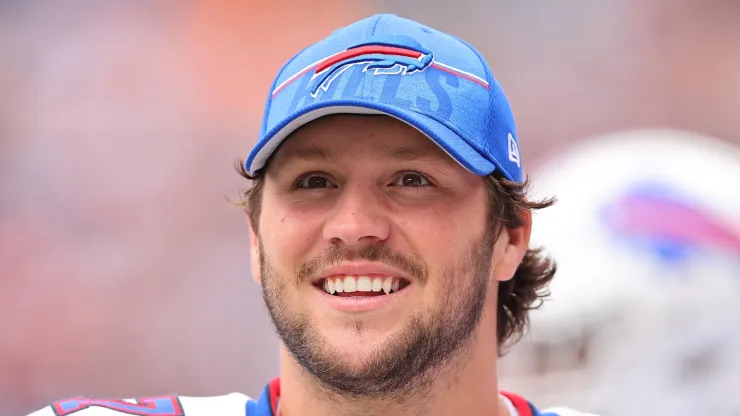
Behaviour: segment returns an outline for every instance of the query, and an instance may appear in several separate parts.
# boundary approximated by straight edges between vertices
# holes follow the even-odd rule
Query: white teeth
[[[350,276],[345,276],[343,284],[344,292],[355,292],[357,289],[357,285],[356,280],[354,277]]]
[[[367,276],[360,276],[357,280],[357,291],[368,292],[372,291],[372,283],[371,279]]]
[[[372,284],[372,291],[375,292],[379,292],[382,290],[383,286],[383,279],[377,277],[373,279]]]
[[[391,293],[393,280],[391,277],[387,277],[383,282],[383,291],[387,294]]]
[[[393,292],[397,292],[400,288],[400,279],[395,279],[391,277],[382,278],[380,277],[356,276],[347,275],[342,277],[323,279],[322,288],[326,293],[331,294],[346,292],[346,293],[361,292],[380,292],[381,290],[387,294]]]

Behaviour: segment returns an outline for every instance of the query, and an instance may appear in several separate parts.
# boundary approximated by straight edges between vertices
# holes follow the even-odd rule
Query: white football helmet
[[[501,388],[520,392],[545,405],[562,404],[609,416],[669,415],[676,416],[703,414],[721,416],[740,415],[740,394],[734,392],[740,384],[740,147],[711,138],[685,132],[665,130],[643,130],[617,133],[586,140],[531,173],[533,197],[556,196],[556,205],[533,214],[532,246],[542,246],[558,263],[558,272],[550,287],[551,295],[540,309],[532,312],[530,333],[501,360]]]

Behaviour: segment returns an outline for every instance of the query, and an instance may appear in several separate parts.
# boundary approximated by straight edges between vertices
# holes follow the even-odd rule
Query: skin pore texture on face
[[[263,297],[283,345],[281,381],[281,413],[285,415],[342,414],[426,414],[507,414],[500,411],[496,381],[496,281],[510,278],[514,270],[497,264],[511,264],[512,244],[523,245],[507,231],[491,230],[484,180],[463,168],[430,139],[403,122],[384,116],[339,115],[323,117],[294,132],[275,153],[265,173],[260,218],[251,242],[258,261],[253,273],[263,287]]]

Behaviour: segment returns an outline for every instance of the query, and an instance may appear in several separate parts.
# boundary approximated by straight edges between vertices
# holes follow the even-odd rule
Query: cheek
[[[399,224],[415,256],[424,263],[429,274],[423,296],[425,305],[431,307],[447,300],[449,296],[454,296],[455,288],[459,285],[463,285],[466,276],[459,276],[458,273],[470,273],[466,268],[470,266],[470,257],[473,246],[483,233],[484,218],[459,212],[437,211],[409,218]]]
[[[474,210],[460,210],[430,209],[430,210],[406,217],[398,223],[405,235],[412,241],[414,246],[418,247],[419,252],[428,262],[432,259],[448,259],[457,257],[463,248],[468,248],[472,239],[481,237],[486,223],[483,215],[477,215]]]
[[[303,215],[292,210],[287,210],[272,201],[269,206],[272,208],[263,212],[260,221],[260,238],[263,246],[272,261],[284,266],[294,267],[312,251],[321,234],[321,222],[314,217]]]

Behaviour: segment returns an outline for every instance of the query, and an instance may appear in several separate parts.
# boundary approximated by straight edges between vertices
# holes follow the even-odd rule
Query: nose
[[[345,187],[337,198],[333,207],[328,214],[323,231],[323,238],[333,245],[343,244],[350,247],[355,247],[378,243],[388,239],[391,227],[387,213],[382,200],[382,196],[366,186],[359,186]]]

